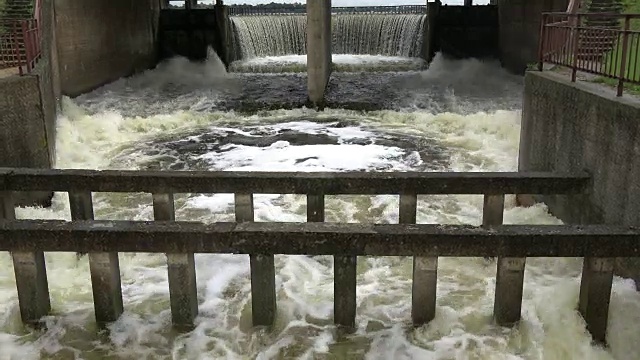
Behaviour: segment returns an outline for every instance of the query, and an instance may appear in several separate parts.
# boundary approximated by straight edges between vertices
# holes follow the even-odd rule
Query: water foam
[[[616,278],[612,294],[609,331],[610,352],[593,346],[576,309],[581,259],[528,258],[523,299],[523,321],[513,329],[495,327],[491,320],[496,265],[479,258],[440,258],[437,318],[427,326],[414,330],[407,326],[410,320],[411,259],[387,257],[358,259],[357,333],[346,337],[337,333],[331,324],[333,292],[332,257],[276,256],[279,314],[274,328],[270,333],[250,328],[250,290],[248,257],[236,255],[196,255],[200,313],[195,331],[181,335],[169,330],[170,319],[166,267],[164,255],[120,254],[125,314],[111,326],[109,335],[95,333],[87,259],[66,253],[46,254],[54,315],[47,318],[48,330],[29,333],[20,324],[12,265],[8,253],[0,254],[0,358],[130,358],[241,359],[245,358],[488,359],[628,359],[640,357],[640,346],[633,339],[640,324],[633,314],[640,314],[640,297],[631,282]],[[242,130],[248,126],[276,129],[291,128],[311,134],[330,132],[343,141],[371,137],[376,132],[391,132],[423,137],[447,146],[449,152],[449,171],[505,171],[516,170],[520,112],[516,111],[471,112],[467,115],[449,113],[380,111],[366,113],[334,109],[319,114],[307,109],[267,111],[249,117],[230,112],[173,111],[146,117],[121,115],[117,110],[86,112],[86,103],[66,99],[58,125],[57,168],[137,169],[153,159],[141,157],[138,150],[159,138],[190,137],[194,129]],[[212,152],[202,156],[208,167],[229,170],[289,170],[297,168],[289,159],[301,156],[316,156],[318,161],[296,165],[305,171],[321,169],[348,170],[366,168],[401,151],[395,146],[375,147],[360,145],[358,159],[335,155],[327,149],[339,150],[342,144],[315,149],[282,143],[263,148],[235,146],[228,153]],[[398,199],[394,196],[340,196],[327,199],[328,221],[369,222],[398,222]],[[420,196],[417,222],[426,223],[480,224],[482,201],[480,196]],[[203,195],[191,194],[176,198],[177,218],[206,221],[233,220],[231,194]],[[152,218],[150,195],[94,194],[99,218],[142,220]],[[302,196],[267,194],[256,196],[256,221],[305,221],[305,206]],[[529,208],[514,207],[513,197],[508,197],[505,223],[558,224],[542,204]],[[67,196],[57,194],[52,209],[18,208],[19,218],[69,218]],[[333,119],[348,119],[350,125],[330,131],[324,124]],[[408,169],[416,165],[395,156],[390,170]],[[104,92],[101,106],[110,101]],[[473,63],[459,64],[474,68]]]

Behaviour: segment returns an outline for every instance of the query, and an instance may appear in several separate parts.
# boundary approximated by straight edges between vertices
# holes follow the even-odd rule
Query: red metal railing
[[[40,19],[41,13],[41,0],[36,0],[35,2],[33,18],[29,19],[10,20],[0,21],[0,69],[4,69],[17,68],[20,75],[31,73],[42,56]]]
[[[575,82],[578,71],[598,75],[603,77],[617,80],[617,95],[622,96],[625,82],[630,83],[640,84],[640,27],[640,14],[624,14],[606,13],[594,14],[580,13],[576,14],[560,13],[543,13],[542,18],[539,51],[539,60],[538,69],[542,71],[544,62],[569,67],[572,71],[571,80]]]

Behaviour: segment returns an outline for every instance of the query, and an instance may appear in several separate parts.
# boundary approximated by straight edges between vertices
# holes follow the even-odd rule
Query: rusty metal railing
[[[31,73],[40,59],[42,54],[40,18],[41,12],[41,0],[36,0],[34,10],[33,18],[16,20],[9,20],[0,22],[0,69],[6,69],[17,68],[20,75]]]
[[[574,14],[562,13],[543,13],[540,33],[538,70],[542,71],[544,63],[549,63],[569,67],[572,71],[571,78],[572,82],[576,81],[578,71],[597,75],[608,78],[617,80],[617,96],[622,96],[624,89],[624,83],[631,83],[640,84],[640,14],[595,13],[591,14],[581,13]]]

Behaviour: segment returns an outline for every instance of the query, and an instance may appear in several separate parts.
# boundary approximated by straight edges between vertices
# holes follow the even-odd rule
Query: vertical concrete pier
[[[325,92],[331,72],[332,62],[331,39],[331,0],[307,0],[307,37],[308,99],[313,106],[320,108],[324,107],[325,99]]]

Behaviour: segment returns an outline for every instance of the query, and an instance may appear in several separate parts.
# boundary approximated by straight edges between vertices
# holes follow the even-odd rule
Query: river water
[[[0,359],[477,359],[640,359],[640,298],[631,281],[615,278],[611,303],[608,351],[593,345],[576,310],[582,259],[529,258],[525,276],[522,322],[514,328],[500,328],[491,323],[496,263],[479,258],[440,258],[436,320],[418,330],[410,327],[411,259],[390,257],[360,257],[358,262],[357,331],[351,335],[339,334],[332,325],[333,274],[332,257],[276,256],[276,279],[279,311],[276,324],[270,332],[250,328],[250,288],[248,255],[196,255],[200,314],[194,331],[181,333],[171,330],[165,255],[120,254],[124,315],[105,332],[96,332],[88,260],[71,253],[46,253],[53,312],[46,320],[47,330],[31,331],[21,326],[11,258],[6,252],[0,256]],[[334,73],[328,93],[330,109],[320,113],[304,108],[305,77],[298,74],[226,74],[215,58],[199,65],[177,58],[136,77],[121,80],[75,99],[64,99],[57,131],[57,168],[122,169],[198,169],[254,171],[513,171],[517,169],[522,79],[505,74],[497,65],[476,60],[452,61],[437,57],[428,71]],[[327,199],[327,221],[392,223],[398,221],[398,198],[394,196],[340,196]],[[425,196],[418,199],[418,223],[481,224],[482,197],[478,196]],[[233,221],[233,196],[229,194],[187,194],[176,197],[177,220]],[[97,219],[152,220],[151,196],[147,194],[94,194]],[[256,221],[305,221],[305,198],[291,195],[255,194]],[[513,197],[506,198],[505,224],[560,224],[542,204],[527,208],[515,207]],[[16,210],[19,218],[69,219],[68,198],[57,193],[51,209],[25,208]]]

